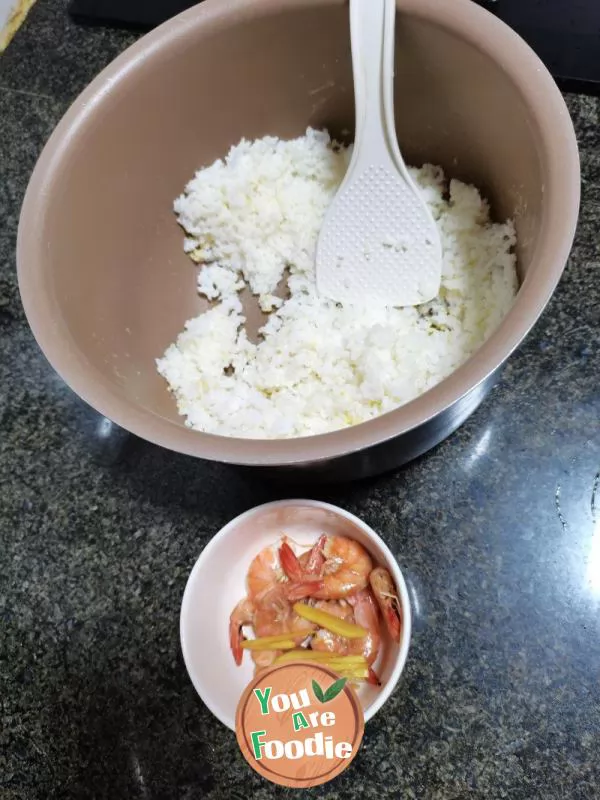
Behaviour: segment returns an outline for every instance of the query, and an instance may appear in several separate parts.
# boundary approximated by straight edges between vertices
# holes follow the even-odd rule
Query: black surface
[[[518,32],[537,53],[554,76],[563,84],[600,84],[600,0],[481,0],[479,4],[491,11]]]
[[[600,91],[600,0],[479,0],[479,4],[491,11],[511,26],[533,47],[563,88]],[[148,30],[195,4],[193,0],[72,0],[70,12],[78,22],[115,25]]]
[[[148,30],[160,24],[175,15],[196,4],[202,0],[72,0],[69,10],[76,22],[97,23],[136,28],[142,30]]]

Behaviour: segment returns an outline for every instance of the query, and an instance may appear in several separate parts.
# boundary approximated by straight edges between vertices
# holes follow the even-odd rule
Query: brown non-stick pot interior
[[[172,210],[173,201],[196,170],[222,156],[243,137],[251,139],[269,134],[285,137],[300,136],[308,126],[329,128],[334,135],[351,137],[354,113],[347,4],[342,0],[221,3],[209,0],[136,45],[68,116],[50,144],[34,179],[43,199],[28,197],[20,232],[20,269],[26,307],[37,335],[48,326],[36,317],[51,314],[62,341],[61,366],[87,384],[86,400],[111,396],[111,409],[145,408],[149,429],[161,418],[183,427],[173,399],[154,364],[189,319],[204,308],[195,291],[195,267],[182,251],[182,235]],[[397,23],[396,96],[398,135],[408,162],[442,164],[449,175],[476,182],[490,195],[496,217],[515,216],[519,235],[519,264],[523,278],[546,267],[533,256],[547,230],[548,165],[535,112],[512,76],[477,43],[477,37],[449,24],[450,14],[434,22],[431,2],[413,2],[400,7]],[[467,2],[439,2],[465,15]]]

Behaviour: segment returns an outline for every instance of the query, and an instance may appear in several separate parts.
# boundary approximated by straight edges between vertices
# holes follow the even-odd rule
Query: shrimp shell
[[[402,608],[393,579],[389,571],[383,567],[378,567],[373,569],[369,577],[369,583],[382,613],[388,632],[394,641],[399,642],[401,637],[403,623],[402,616]]]

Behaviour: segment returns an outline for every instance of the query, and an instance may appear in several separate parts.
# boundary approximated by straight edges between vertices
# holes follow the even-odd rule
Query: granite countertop
[[[121,432],[74,397],[48,366],[33,340],[20,304],[15,273],[15,243],[19,209],[29,176],[43,144],[71,101],[96,73],[134,39],[134,34],[74,26],[66,15],[66,0],[39,0],[0,62],[0,212],[0,800],[48,800],[52,798],[264,798],[290,795],[258,778],[242,760],[233,735],[212,719],[187,678],[178,644],[178,612],[188,572],[208,539],[230,518],[257,503],[295,493],[332,501],[363,517],[386,538],[409,579],[415,613],[415,632],[406,672],[391,700],[367,728],[364,745],[346,774],[311,795],[326,798],[423,798],[430,800],[525,798],[597,798],[600,794],[600,559],[600,151],[599,100],[568,95],[580,142],[583,172],[583,203],[579,230],[568,268],[551,304],[525,345],[512,357],[497,388],[459,432],[419,461],[393,474],[351,486],[282,488],[261,483],[253,474],[172,454]]]

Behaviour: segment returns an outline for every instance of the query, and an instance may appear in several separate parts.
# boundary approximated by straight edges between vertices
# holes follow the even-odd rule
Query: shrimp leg
[[[305,567],[305,573],[311,575],[320,575],[322,571],[325,562],[324,547],[328,537],[323,533],[309,552]]]

